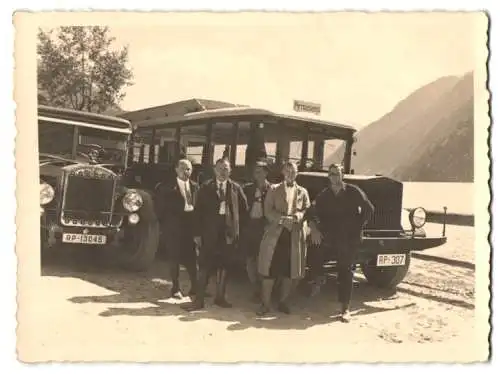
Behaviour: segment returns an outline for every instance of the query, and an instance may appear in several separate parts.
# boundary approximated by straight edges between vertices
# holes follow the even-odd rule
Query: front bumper
[[[377,254],[378,253],[398,253],[410,251],[421,251],[443,245],[447,242],[447,237],[443,236],[435,237],[406,237],[367,237],[363,238],[360,249],[361,252]]]
[[[391,254],[401,254],[425,250],[441,246],[447,242],[447,236],[426,237],[425,231],[421,230],[418,234],[404,231],[393,232],[391,236],[381,232],[371,232],[367,235],[364,235],[358,248],[357,259],[357,263],[363,263],[372,260],[380,254],[390,255]],[[326,244],[324,255],[328,261],[336,261],[337,257],[336,248]],[[311,245],[310,252],[313,253],[317,251],[317,247]]]
[[[68,234],[87,235],[91,236],[96,235],[106,236],[106,244],[116,244],[123,232],[122,227],[102,227],[96,228],[90,227],[68,226],[64,226],[57,222],[57,220],[52,217],[47,217],[46,215],[42,214],[40,218],[41,240],[43,241],[42,246],[45,247],[51,247],[59,245],[63,243],[63,235]],[[73,244],[73,243],[64,243],[67,244]],[[74,243],[79,245],[81,243]]]

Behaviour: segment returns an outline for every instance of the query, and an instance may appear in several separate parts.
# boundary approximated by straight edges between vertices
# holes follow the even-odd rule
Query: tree
[[[39,103],[85,111],[101,113],[113,108],[119,108],[119,103],[126,96],[122,89],[132,85],[133,72],[126,66],[128,61],[128,45],[115,51],[111,47],[116,38],[109,36],[109,27],[87,26],[69,26],[47,31],[39,29],[37,50],[38,58],[38,95]]]

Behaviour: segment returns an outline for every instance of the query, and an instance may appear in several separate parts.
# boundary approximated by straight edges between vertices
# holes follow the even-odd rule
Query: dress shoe
[[[184,296],[180,290],[172,290],[171,293],[171,298],[178,299],[182,299]]]
[[[341,313],[341,321],[345,323],[349,323],[351,319],[351,315],[349,311],[350,310],[343,310]]]

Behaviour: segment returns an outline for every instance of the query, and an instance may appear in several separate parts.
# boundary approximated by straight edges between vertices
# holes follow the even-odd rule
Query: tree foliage
[[[109,35],[109,27],[87,26],[68,26],[48,31],[39,30],[37,50],[38,58],[38,95],[39,103],[85,111],[101,113],[113,108],[119,108],[119,104],[125,96],[124,88],[131,85],[133,76],[131,69],[127,68],[128,56],[128,46],[118,49],[112,49],[112,43],[116,40]]]

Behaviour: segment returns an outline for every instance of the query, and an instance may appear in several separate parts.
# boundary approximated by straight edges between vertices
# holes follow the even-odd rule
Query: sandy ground
[[[275,314],[267,319],[256,318],[256,306],[249,301],[249,288],[244,280],[229,285],[229,299],[235,306],[231,309],[222,309],[212,305],[211,298],[204,312],[186,313],[168,295],[167,266],[159,261],[147,274],[133,274],[93,267],[83,262],[51,264],[44,266],[37,296],[26,304],[32,311],[22,323],[19,345],[20,359],[30,361],[62,360],[141,361],[264,361],[319,362],[369,360],[413,361],[418,360],[447,361],[485,359],[486,351],[475,342],[486,344],[486,336],[477,337],[478,331],[475,327],[474,250],[474,229],[470,227],[448,227],[449,243],[427,253],[468,262],[471,266],[460,266],[413,258],[410,273],[395,292],[382,291],[367,285],[362,275],[357,278],[359,282],[354,289],[353,318],[350,324],[341,323],[337,317],[335,281],[328,284],[316,298],[294,297],[292,315]],[[208,290],[213,292],[213,283]]]

